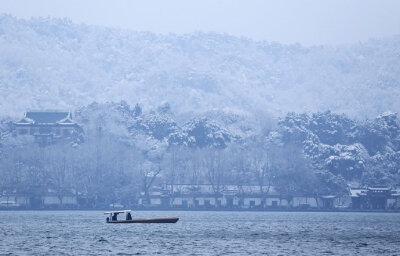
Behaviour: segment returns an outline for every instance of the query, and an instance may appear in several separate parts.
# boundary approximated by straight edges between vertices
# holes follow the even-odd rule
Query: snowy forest
[[[162,102],[168,102],[177,114],[220,109],[240,113],[267,113],[278,118],[289,112],[317,112],[330,110],[336,113],[343,113],[357,119],[373,118],[386,111],[398,112],[400,108],[400,63],[400,36],[371,40],[347,46],[322,46],[304,47],[299,44],[287,45],[271,42],[261,42],[229,35],[198,32],[184,35],[169,34],[165,35],[77,24],[65,19],[38,18],[26,20],[0,14],[0,115],[17,116],[29,109],[75,109],[93,102],[125,101],[132,106],[139,102],[148,110],[155,108]]]
[[[50,190],[61,196],[71,193],[88,199],[88,207],[100,207],[115,202],[131,206],[140,195],[149,196],[150,189],[165,184],[211,184],[216,194],[225,185],[253,185],[263,187],[274,186],[281,194],[346,195],[350,185],[361,187],[374,186],[400,186],[400,121],[397,113],[400,109],[400,36],[378,39],[345,46],[319,46],[305,47],[299,44],[287,45],[271,42],[263,42],[221,34],[199,32],[182,35],[169,34],[165,35],[77,24],[66,19],[34,18],[26,20],[0,14],[0,192],[40,195]],[[38,145],[31,136],[15,136],[12,123],[21,119],[24,112],[31,109],[45,110],[50,109],[72,110],[74,120],[84,129],[70,138],[45,147]]]
[[[280,119],[269,118],[258,119],[214,111],[191,117],[179,117],[172,112],[169,104],[165,103],[155,109],[145,112],[140,105],[130,106],[126,102],[114,103],[94,103],[75,110],[75,119],[83,128],[83,132],[63,141],[43,147],[34,142],[32,136],[13,136],[11,120],[3,120],[1,128],[0,187],[3,191],[17,191],[22,194],[39,195],[51,189],[61,196],[72,193],[90,199],[90,207],[103,206],[113,202],[120,202],[126,205],[133,205],[140,195],[148,196],[151,189],[166,184],[211,184],[217,194],[225,185],[254,185],[263,188],[272,185],[282,194],[337,195],[348,194],[349,184],[360,186],[400,186],[400,121],[397,114],[385,113],[371,120],[357,121],[343,115],[327,112],[308,114],[289,113]]]

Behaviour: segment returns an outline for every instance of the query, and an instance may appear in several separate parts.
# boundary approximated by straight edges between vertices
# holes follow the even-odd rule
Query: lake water
[[[150,211],[135,212],[132,217],[154,217],[177,216],[181,218],[177,224],[106,224],[102,212],[92,211],[22,211],[14,212],[0,211],[0,255],[232,255],[400,255],[400,213],[338,213],[316,212],[228,212]]]

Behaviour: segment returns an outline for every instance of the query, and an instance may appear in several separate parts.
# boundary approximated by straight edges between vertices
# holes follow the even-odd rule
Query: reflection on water
[[[152,254],[167,255],[223,255],[227,254],[242,255],[362,255],[398,255],[400,251],[400,214],[392,213],[328,213],[306,212],[189,212],[169,211],[137,212],[132,215],[139,217],[154,217],[177,216],[181,218],[177,224],[106,224],[102,212],[92,211],[21,211],[19,212],[0,212],[0,254],[23,255],[144,255]]]

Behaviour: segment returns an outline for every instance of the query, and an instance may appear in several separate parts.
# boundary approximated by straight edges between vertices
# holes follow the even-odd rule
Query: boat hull
[[[175,223],[180,219],[176,217],[169,217],[167,218],[154,218],[138,219],[126,220],[108,221],[107,223],[121,224],[136,223]]]

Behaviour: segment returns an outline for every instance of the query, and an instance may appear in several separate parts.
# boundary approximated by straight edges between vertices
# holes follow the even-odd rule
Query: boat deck
[[[124,220],[109,221],[106,223],[116,223],[114,224],[123,223],[175,223],[180,219],[176,217],[168,217],[166,218],[144,218],[140,219]]]

